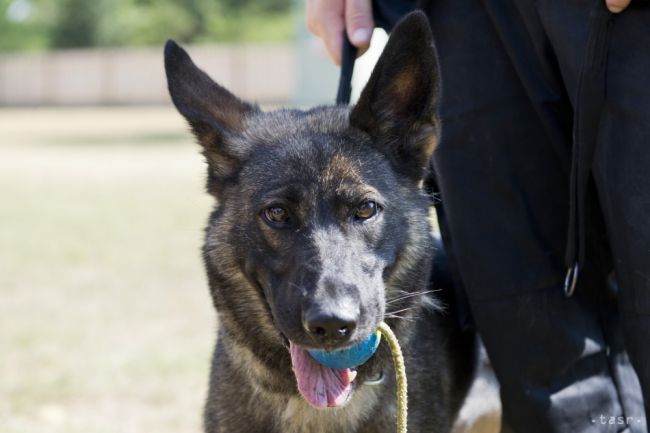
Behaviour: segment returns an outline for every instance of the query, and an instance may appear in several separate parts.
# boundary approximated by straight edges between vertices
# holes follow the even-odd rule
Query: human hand
[[[606,0],[606,5],[610,12],[615,13],[619,13],[629,6],[631,0]]]
[[[322,39],[329,55],[337,65],[341,63],[341,53],[343,42],[343,31],[345,30],[351,43],[358,48],[359,55],[367,50],[374,27],[371,0],[306,0],[306,18],[308,30]]]

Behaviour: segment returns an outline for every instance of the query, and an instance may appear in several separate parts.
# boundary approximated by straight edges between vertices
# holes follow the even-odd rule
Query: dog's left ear
[[[422,12],[414,12],[409,14],[396,25],[382,54],[370,78],[350,116],[351,125],[367,132],[373,139],[375,143],[394,165],[397,170],[417,181],[422,180],[426,172],[432,153],[436,146],[439,132],[437,113],[437,102],[439,98],[439,71],[435,47],[427,18]]]

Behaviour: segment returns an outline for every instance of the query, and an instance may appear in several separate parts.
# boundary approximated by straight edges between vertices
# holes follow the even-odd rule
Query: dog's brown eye
[[[355,218],[359,220],[365,220],[369,219],[373,217],[378,213],[379,207],[376,202],[372,201],[364,201],[358,208],[355,214]]]
[[[285,208],[278,206],[273,206],[265,209],[264,214],[265,217],[269,222],[277,224],[285,224],[289,222],[289,212]]]

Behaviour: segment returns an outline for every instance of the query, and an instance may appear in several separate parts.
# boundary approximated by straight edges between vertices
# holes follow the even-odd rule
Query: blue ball
[[[308,353],[319,363],[328,367],[340,369],[345,368],[353,368],[363,364],[371,358],[378,348],[381,339],[381,335],[378,331],[371,334],[368,338],[354,346],[349,348],[331,351],[316,349],[308,350]]]

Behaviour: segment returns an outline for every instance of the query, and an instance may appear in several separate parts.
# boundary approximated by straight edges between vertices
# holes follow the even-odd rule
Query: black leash
[[[601,114],[604,106],[606,90],[606,70],[609,41],[609,32],[612,16],[605,6],[605,2],[598,2],[598,6],[591,13],[587,51],[580,75],[573,131],[573,149],[570,188],[570,204],[569,227],[566,254],[566,264],[568,268],[564,285],[565,294],[569,297],[574,293],[578,277],[578,272],[584,267],[586,254],[586,220],[587,198]]]
[[[348,105],[351,97],[351,82],[353,74],[354,66],[357,55],[357,49],[349,40],[346,33],[344,33],[341,64],[341,71],[338,88],[336,99],[336,105]]]

